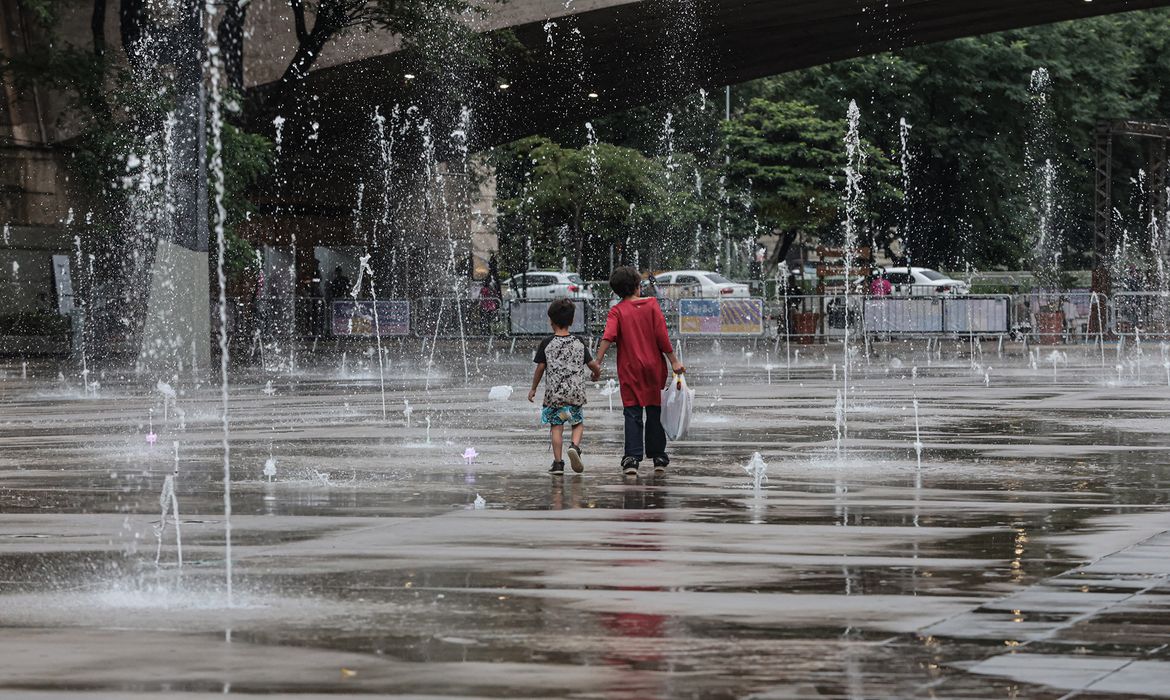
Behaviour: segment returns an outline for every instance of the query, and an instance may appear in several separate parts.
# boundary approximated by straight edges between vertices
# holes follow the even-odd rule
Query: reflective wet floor
[[[725,346],[688,357],[697,396],[691,434],[675,445],[667,474],[620,475],[621,413],[597,385],[589,391],[584,474],[550,477],[547,437],[525,395],[532,368],[523,352],[487,351],[477,361],[425,364],[409,354],[333,364],[301,362],[302,373],[239,369],[229,393],[233,591],[226,592],[222,428],[218,385],[164,387],[106,372],[88,392],[72,368],[45,362],[4,365],[0,394],[0,695],[31,698],[241,694],[627,698],[968,697],[1110,697],[1170,695],[1170,439],[1170,390],[1157,357],[1102,366],[1097,348],[1068,348],[1035,364],[1019,346],[969,356],[960,345],[940,355],[898,344],[855,357],[846,391],[839,349]],[[756,492],[745,467],[759,451],[768,476]],[[488,400],[497,384],[516,387],[507,401]],[[840,427],[834,413],[839,391],[849,409]]]

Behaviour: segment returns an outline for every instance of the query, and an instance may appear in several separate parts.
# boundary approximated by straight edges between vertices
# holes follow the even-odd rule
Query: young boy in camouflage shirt
[[[586,402],[585,387],[585,368],[591,369],[593,382],[600,378],[600,367],[582,340],[570,333],[576,310],[574,305],[569,299],[558,299],[549,304],[548,313],[553,334],[541,342],[534,358],[536,367],[528,399],[534,401],[539,384],[544,378],[545,386],[542,414],[542,423],[550,426],[553,460],[549,473],[555,475],[563,475],[565,466],[562,454],[565,424],[571,427],[571,438],[567,453],[572,469],[579,474],[584,468],[580,444],[583,436],[584,424],[583,408]]]

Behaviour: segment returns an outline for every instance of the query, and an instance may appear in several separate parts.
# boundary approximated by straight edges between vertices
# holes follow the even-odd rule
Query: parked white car
[[[694,270],[683,270],[666,272],[656,276],[656,284],[665,286],[665,290],[660,287],[660,293],[664,296],[689,296],[701,298],[746,298],[750,296],[748,285],[733,282],[717,272]],[[675,289],[680,291],[676,294],[671,292]]]
[[[884,275],[891,285],[893,294],[899,296],[916,296],[940,294],[965,295],[970,294],[970,286],[967,282],[959,281],[932,269],[917,267],[890,267],[876,270],[872,273],[874,278]]]
[[[513,277],[504,282],[504,298],[508,301],[523,299],[542,301],[550,301],[557,298],[567,297],[573,299],[591,300],[595,297],[578,274],[555,271],[530,271]]]

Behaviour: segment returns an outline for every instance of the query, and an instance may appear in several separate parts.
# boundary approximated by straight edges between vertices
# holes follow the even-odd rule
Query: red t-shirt
[[[654,298],[635,298],[622,301],[609,310],[603,339],[618,345],[617,365],[623,406],[661,406],[661,392],[666,383],[667,367],[663,354],[673,352],[666,325],[658,300]]]

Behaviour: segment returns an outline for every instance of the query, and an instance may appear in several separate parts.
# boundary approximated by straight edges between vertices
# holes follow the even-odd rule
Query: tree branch
[[[105,27],[107,4],[107,0],[94,0],[94,4],[91,19],[91,30],[93,41],[93,51],[95,56],[99,58],[104,57],[106,48]]]
[[[296,35],[299,43],[303,44],[307,42],[309,38],[309,31],[307,27],[303,0],[288,0],[288,3],[293,12]]]
[[[303,0],[289,0],[289,4],[293,11],[298,39],[298,48],[280,80],[283,85],[288,86],[305,78],[318,58],[322,49],[336,34],[347,27],[350,11],[354,8],[364,6],[366,0],[321,0],[317,6],[317,11],[312,30],[307,29]]]
[[[144,63],[144,59],[139,49],[144,35],[144,25],[146,21],[145,4],[144,0],[121,0],[119,14],[123,49],[131,65],[136,68],[141,68]]]
[[[217,39],[223,55],[225,72],[230,86],[235,90],[242,93],[244,88],[244,32],[246,16],[250,0],[230,0],[222,20],[217,28]]]

